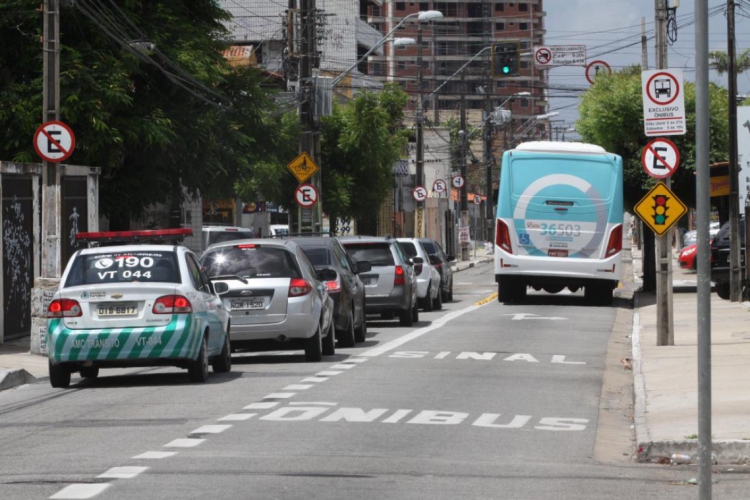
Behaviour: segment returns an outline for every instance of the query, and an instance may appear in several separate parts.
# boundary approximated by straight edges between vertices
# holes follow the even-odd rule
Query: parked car
[[[203,251],[213,244],[244,239],[254,238],[255,234],[252,230],[248,228],[229,226],[202,226],[202,247]]]
[[[335,327],[333,321],[333,301],[324,282],[335,279],[335,272],[331,270],[316,271],[301,248],[295,242],[285,239],[255,239],[235,241],[213,245],[204,252],[201,261],[230,314],[231,325],[229,329],[232,349],[275,350],[286,348],[304,348],[307,361],[320,361],[323,355],[333,355],[335,351]]]
[[[721,227],[716,236],[712,239],[710,248],[711,270],[711,279],[714,283],[714,288],[718,296],[725,300],[729,300],[730,296],[730,231],[729,222],[725,222]],[[744,280],[745,272],[745,253],[744,249],[745,233],[745,225],[744,218],[741,218],[739,224],[741,248],[740,256],[742,283],[741,289],[747,285]]]
[[[231,355],[228,332],[229,316],[206,273],[202,269],[195,254],[182,246],[137,244],[110,246],[79,250],[71,257],[61,278],[59,287],[48,307],[48,338],[49,376],[52,387],[69,387],[72,372],[79,372],[82,378],[97,378],[100,368],[136,366],[173,366],[187,368],[191,381],[204,383],[208,377],[208,364],[218,373],[231,371]],[[117,232],[118,236],[127,237],[127,232]],[[149,231],[133,231],[142,235]]]
[[[455,255],[446,255],[440,245],[434,239],[426,238],[420,238],[419,241],[427,252],[430,259],[430,263],[437,269],[441,277],[442,303],[453,301],[453,280],[452,269],[450,265],[455,259]]]
[[[696,270],[697,245],[693,244],[683,248],[680,252],[678,257],[678,261],[681,268],[691,270]]]
[[[697,243],[697,230],[692,230],[684,233],[683,238],[683,248]],[[709,237],[714,238],[720,229],[720,222],[710,222],[709,231]]]
[[[440,274],[435,266],[430,263],[430,258],[419,239],[415,238],[399,238],[398,241],[404,249],[409,257],[419,257],[423,259],[424,263],[414,265],[414,271],[417,276],[418,292],[418,299],[421,307],[424,311],[429,312],[442,309],[442,296],[440,284],[441,278]]]
[[[353,347],[356,342],[364,342],[366,338],[367,326],[365,307],[365,287],[358,275],[362,272],[367,272],[371,270],[369,262],[363,262],[354,263],[338,240],[332,237],[291,237],[303,250],[317,272],[326,269],[335,271],[336,278],[325,283],[334,302],[334,320],[337,342],[339,347]]]
[[[360,278],[365,285],[367,313],[380,313],[383,319],[393,319],[397,313],[401,326],[412,326],[418,319],[417,279],[413,268],[413,264],[423,264],[423,260],[418,257],[410,258],[396,239],[388,237],[354,236],[339,238],[347,252],[355,263],[368,262],[372,265],[369,272],[360,274]]]

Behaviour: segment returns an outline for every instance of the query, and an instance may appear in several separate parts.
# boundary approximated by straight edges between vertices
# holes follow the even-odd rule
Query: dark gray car
[[[443,302],[449,302],[453,300],[453,283],[452,270],[450,264],[456,258],[452,255],[446,255],[440,245],[435,240],[428,238],[420,238],[419,240],[423,247],[428,253],[430,260],[430,264],[434,266],[438,271],[441,277],[441,290]]]
[[[367,313],[380,313],[383,319],[393,319],[397,313],[401,326],[412,326],[418,319],[417,278],[412,265],[423,263],[423,259],[416,257],[410,259],[397,240],[387,237],[356,236],[339,238],[348,253],[355,262],[363,261],[371,264],[371,271],[359,275],[365,286]]]

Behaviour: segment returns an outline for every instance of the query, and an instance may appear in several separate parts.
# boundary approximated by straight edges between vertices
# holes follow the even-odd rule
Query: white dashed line
[[[297,394],[293,393],[288,393],[290,392],[284,393],[280,392],[278,393],[273,393],[266,396],[262,399],[286,399],[291,398]]]
[[[50,499],[89,499],[101,493],[111,485],[108,483],[99,483],[95,484],[72,484],[62,489],[62,490],[50,497]]]
[[[336,406],[337,404],[338,403],[330,402],[290,402],[289,405],[292,406],[296,405],[299,406],[319,405],[322,406]]]
[[[334,369],[350,369],[356,366],[357,365],[352,364],[348,364],[340,363],[342,364],[337,364],[332,366],[331,368]]]
[[[303,378],[302,382],[312,382],[316,383],[323,382],[329,379],[327,378],[329,377],[309,377],[304,379]]]
[[[286,391],[295,391],[306,390],[312,387],[313,387],[313,385],[305,384],[294,384],[288,386],[281,390]]]
[[[201,427],[188,434],[193,435],[200,434],[198,435],[207,434],[217,434],[223,432],[228,429],[232,427],[232,425],[205,425]]]
[[[256,415],[256,413],[248,413],[244,414],[230,414],[218,419],[218,421],[244,421],[249,419]]]
[[[349,358],[351,359],[344,360],[343,363],[361,363],[367,361],[367,359],[365,358]]]
[[[342,373],[344,372],[338,371],[322,371],[318,373],[317,372],[316,376],[334,376]]]
[[[244,407],[243,409],[249,410],[262,409],[269,409],[274,407],[278,405],[280,403],[276,402],[256,402]]]
[[[137,476],[148,469],[148,467],[130,466],[123,466],[119,467],[115,467],[111,468],[107,471],[96,477],[100,478],[121,479],[129,479]]]
[[[169,452],[153,451],[149,451],[131,458],[136,459],[159,459],[168,458],[177,454],[177,452]]]
[[[206,439],[184,438],[179,438],[181,439],[176,439],[169,443],[163,446],[170,447],[189,448],[197,446],[203,443]]]

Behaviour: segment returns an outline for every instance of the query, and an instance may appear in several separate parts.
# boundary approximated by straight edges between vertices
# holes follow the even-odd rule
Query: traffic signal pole
[[[656,237],[656,253],[657,257],[656,267],[657,281],[656,285],[657,305],[657,346],[674,345],[673,310],[672,265],[671,245],[673,230],[669,229],[663,236]],[[656,14],[656,69],[667,69],[667,46],[666,42],[667,26],[667,0],[655,0]],[[671,181],[667,177],[666,182],[667,187],[671,189]]]

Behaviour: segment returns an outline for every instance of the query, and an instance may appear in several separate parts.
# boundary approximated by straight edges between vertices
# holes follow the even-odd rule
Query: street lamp
[[[555,116],[559,115],[559,112],[552,112],[546,114],[538,115],[529,119],[521,125],[522,129],[518,134],[513,137],[511,144],[513,144],[517,139],[522,137],[535,125],[542,120],[546,120]]]
[[[425,21],[442,18],[443,14],[438,11],[427,10],[410,14],[406,16],[392,29],[374,45],[358,60],[339,75],[332,80],[332,87],[338,83],[349,73],[355,68],[371,54],[389,40],[389,37],[409,19],[417,15],[418,21]],[[396,38],[393,41],[395,47],[413,45],[414,40],[410,38]],[[421,36],[421,24],[419,30]],[[409,39],[412,43],[408,43]]]

